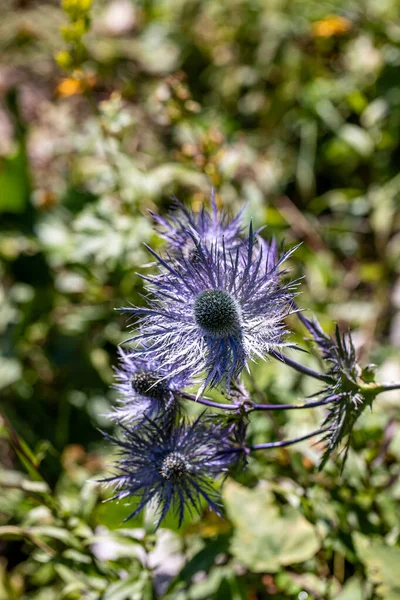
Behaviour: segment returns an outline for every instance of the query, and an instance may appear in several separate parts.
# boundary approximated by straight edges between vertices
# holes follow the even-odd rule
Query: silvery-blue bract
[[[158,526],[171,508],[181,525],[186,508],[191,515],[194,511],[200,513],[204,502],[219,514],[219,494],[215,481],[217,477],[225,474],[236,454],[231,452],[231,445],[224,429],[216,426],[211,428],[202,423],[201,416],[191,424],[183,420],[173,427],[165,425],[163,421],[146,419],[140,428],[122,428],[122,434],[119,439],[107,436],[117,447],[119,454],[115,467],[116,474],[104,481],[113,487],[115,491],[114,499],[129,499],[137,502],[135,509],[127,518],[135,517],[150,501],[157,512]]]
[[[293,309],[294,284],[284,286],[280,281],[282,273],[281,267],[290,252],[277,259],[275,246],[261,245],[255,240],[250,226],[249,237],[236,250],[230,251],[224,246],[208,245],[191,235],[194,251],[189,256],[180,249],[172,257],[168,255],[162,258],[150,250],[157,260],[159,272],[156,276],[145,277],[149,292],[147,307],[127,308],[121,310],[137,316],[139,329],[135,335],[127,341],[133,343],[132,356],[140,356],[148,360],[155,360],[175,374],[183,372],[202,377],[201,391],[208,386],[225,385],[228,389],[233,379],[237,378],[250,360],[265,358],[268,353],[285,345],[285,318]],[[267,258],[269,250],[273,258]]]
[[[151,213],[157,225],[156,231],[165,239],[170,250],[188,253],[193,246],[193,235],[208,245],[215,245],[221,249],[223,244],[227,250],[236,249],[241,243],[242,232],[241,219],[245,206],[234,219],[230,219],[227,213],[218,209],[214,191],[211,194],[211,212],[204,204],[198,213],[189,210],[175,198],[175,210],[171,211],[166,218],[156,214]]]
[[[171,417],[179,407],[179,392],[190,383],[187,376],[181,372],[173,374],[171,370],[155,361],[151,361],[138,357],[132,358],[120,349],[119,353],[120,361],[116,371],[117,382],[115,386],[118,392],[118,404],[109,415],[114,421],[132,424],[138,424],[146,417],[155,417],[169,413]]]

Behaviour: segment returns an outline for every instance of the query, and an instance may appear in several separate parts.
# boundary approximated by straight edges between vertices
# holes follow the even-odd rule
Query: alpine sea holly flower
[[[187,372],[194,376],[204,373],[204,381],[201,390],[223,384],[229,388],[232,380],[237,378],[252,359],[265,357],[268,353],[285,345],[285,317],[293,311],[293,285],[283,285],[280,281],[280,267],[291,251],[287,253],[271,268],[268,260],[264,259],[262,246],[256,253],[252,226],[246,243],[246,256],[241,247],[232,252],[223,247],[221,252],[215,244],[209,248],[193,236],[197,257],[195,261],[185,256],[184,251],[179,251],[173,260],[168,257],[164,259],[150,250],[159,262],[159,275],[145,278],[153,295],[149,300],[149,307],[125,308],[119,310],[139,316],[140,329],[136,335],[127,341],[135,344],[132,356],[140,355],[149,360],[157,360],[173,373]]]
[[[149,361],[140,357],[132,358],[120,349],[120,363],[116,371],[117,382],[115,387],[119,393],[119,403],[109,415],[115,421],[129,423],[140,423],[145,417],[155,417],[167,414],[173,416],[179,407],[179,393],[186,386],[190,384],[188,377],[183,373],[171,373],[170,369],[166,368],[155,361]]]
[[[242,233],[241,219],[245,206],[234,219],[230,219],[226,212],[218,210],[214,189],[211,194],[211,212],[204,204],[198,213],[189,210],[178,200],[174,198],[175,210],[170,211],[167,219],[151,212],[153,218],[157,225],[156,232],[167,241],[170,251],[183,251],[189,254],[194,248],[193,235],[207,245],[217,245],[220,249],[223,243],[226,249],[231,250],[236,248],[240,245]]]
[[[224,429],[217,426],[211,428],[202,422],[202,414],[191,424],[183,420],[173,427],[164,427],[162,421],[146,419],[140,428],[122,428],[122,435],[120,439],[104,435],[118,447],[119,457],[115,465],[116,474],[104,481],[114,487],[115,493],[113,499],[131,499],[138,504],[127,519],[134,517],[150,502],[155,506],[159,525],[171,508],[181,525],[186,508],[191,515],[194,511],[201,512],[204,501],[219,514],[219,493],[215,485],[215,480],[218,476],[225,475],[236,457]]]

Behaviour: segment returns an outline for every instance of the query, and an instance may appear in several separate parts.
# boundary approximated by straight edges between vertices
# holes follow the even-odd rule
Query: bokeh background
[[[277,599],[398,600],[400,596],[400,460],[399,392],[381,395],[356,426],[347,465],[341,475],[338,459],[318,473],[321,448],[310,443],[256,454],[246,471],[227,481],[224,490],[225,520],[209,513],[186,521],[179,531],[172,520],[155,533],[149,515],[124,523],[130,508],[122,504],[102,502],[108,495],[97,483],[113,455],[98,430],[111,428],[104,416],[116,398],[111,386],[117,345],[126,335],[126,322],[112,310],[129,302],[140,302],[141,282],[136,274],[149,260],[142,242],[158,245],[147,210],[165,213],[174,194],[196,212],[215,187],[219,204],[232,213],[248,203],[244,217],[287,246],[302,242],[291,262],[291,277],[303,277],[299,305],[316,314],[327,331],[352,329],[361,363],[377,363],[379,379],[400,379],[400,7],[397,0],[141,0],[79,0],[39,2],[32,0],[1,0],[0,39],[0,450],[0,600],[149,600],[156,597],[177,600],[252,600]],[[278,363],[255,365],[249,389],[273,402],[295,402],[318,390],[318,386]],[[317,410],[256,415],[249,430],[254,444],[315,429],[323,416]],[[293,339],[308,349],[304,330],[293,320]],[[305,355],[304,360],[316,365],[318,359]]]

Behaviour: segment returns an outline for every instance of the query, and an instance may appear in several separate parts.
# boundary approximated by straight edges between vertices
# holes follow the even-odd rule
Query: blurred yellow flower
[[[75,77],[65,78],[57,85],[56,90],[56,95],[59,97],[64,98],[84,93],[84,92],[88,87],[92,87],[95,83],[95,77],[91,75],[83,78],[81,77]]]
[[[337,15],[329,15],[321,20],[317,21],[312,24],[312,33],[314,37],[323,37],[328,38],[337,35],[341,35],[349,31],[352,27],[352,22],[344,17]]]
[[[58,84],[56,88],[56,92],[57,96],[62,97],[68,97],[77,94],[83,93],[84,89],[83,85],[81,80],[79,80],[72,78],[65,78]]]

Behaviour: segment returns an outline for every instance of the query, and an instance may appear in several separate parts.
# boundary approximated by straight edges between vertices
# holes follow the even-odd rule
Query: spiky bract
[[[118,439],[106,435],[118,448],[119,456],[115,465],[116,475],[103,481],[113,486],[115,493],[113,499],[121,500],[127,498],[137,502],[135,510],[129,515],[128,519],[134,517],[150,502],[155,506],[159,525],[171,508],[181,525],[186,509],[200,513],[205,502],[212,509],[219,513],[219,493],[214,480],[225,473],[236,457],[224,428],[216,426],[208,427],[203,421],[201,416],[191,424],[182,420],[172,427],[167,426],[161,421],[146,419],[140,429],[122,427],[122,436]]]
[[[194,248],[193,236],[199,238],[204,244],[215,245],[221,249],[223,244],[229,250],[237,248],[241,243],[242,232],[241,219],[244,207],[235,218],[230,219],[227,213],[218,209],[214,190],[211,195],[211,211],[203,204],[199,212],[190,211],[178,200],[174,199],[175,209],[169,213],[167,218],[151,213],[157,225],[156,231],[167,241],[170,250],[184,252],[188,257]]]
[[[330,338],[323,330],[315,318],[311,321],[304,317],[302,319],[308,328],[321,351],[322,356],[330,366],[328,373],[332,380],[320,394],[324,398],[331,399],[322,426],[328,426],[330,430],[324,435],[325,449],[320,466],[321,470],[337,447],[343,446],[342,469],[346,461],[350,445],[352,431],[356,422],[366,407],[371,405],[373,395],[364,395],[360,383],[361,369],[357,363],[354,345],[350,334],[346,335],[341,334],[338,327],[336,327],[335,339]]]

